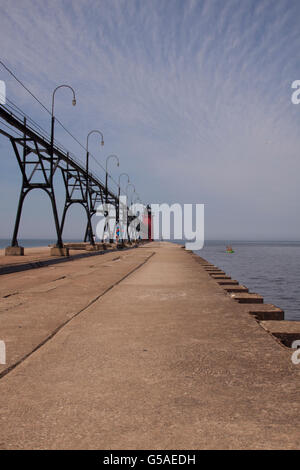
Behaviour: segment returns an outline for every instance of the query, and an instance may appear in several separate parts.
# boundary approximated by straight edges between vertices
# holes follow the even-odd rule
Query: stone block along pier
[[[0,365],[0,449],[295,449],[300,447],[300,398],[299,394],[300,366],[291,361],[291,341],[300,338],[299,322],[285,322],[283,310],[271,304],[264,304],[261,293],[253,293],[211,263],[177,245],[165,242],[152,242],[124,250],[109,250],[104,254],[94,253],[71,257],[58,263],[48,263],[36,252],[29,257],[35,269],[20,268],[20,261],[0,263],[0,339],[6,344],[6,364]]]

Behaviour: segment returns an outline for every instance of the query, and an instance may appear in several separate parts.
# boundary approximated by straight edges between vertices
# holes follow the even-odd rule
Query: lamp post
[[[86,149],[86,174],[88,178],[89,164],[89,152],[88,150],[89,138],[92,133],[96,133],[100,134],[101,138],[101,145],[104,146],[104,138],[102,132],[98,130],[93,130],[89,132],[87,136]]]
[[[104,143],[104,138],[102,132],[98,130],[93,130],[88,133],[87,137],[86,146],[86,199],[88,206],[88,219],[89,217],[88,224],[88,229],[90,241],[90,243],[94,245],[94,240],[92,232],[91,218],[90,213],[89,189],[89,151],[88,147],[89,143],[89,138],[91,134],[96,133],[100,135],[101,137],[101,144],[103,147]]]
[[[134,193],[136,192],[135,187],[133,183],[129,183],[126,188],[126,196],[128,201],[128,189],[130,186],[133,187]]]
[[[136,238],[137,236],[137,232],[139,232],[139,239],[141,239],[142,230],[141,225],[143,222],[144,211],[140,212],[139,213],[139,222],[136,227]],[[136,193],[135,204],[138,203],[141,205],[142,205],[142,202],[138,194]]]
[[[61,88],[68,88],[72,91],[73,95],[72,104],[74,107],[76,104],[76,98],[74,89],[68,85],[64,84],[55,88],[52,94],[51,122],[51,126],[50,149],[50,169],[49,184],[53,189],[53,176],[54,170],[53,172],[54,162],[54,134],[55,120],[54,111],[55,95],[57,90]],[[52,195],[52,200],[54,216],[58,239],[57,240],[57,247],[62,248],[63,244],[60,226],[59,225],[59,221],[57,212],[56,207],[54,191]]]
[[[106,191],[105,189],[106,194],[105,199],[107,205],[108,199],[108,161],[112,158],[116,160],[117,161],[117,165],[119,168],[119,159],[117,155],[112,154],[112,155],[107,156],[106,161],[106,176],[105,185]],[[110,243],[114,242],[113,241],[112,237],[111,239],[110,237]],[[107,208],[106,209],[107,211]]]
[[[57,90],[61,88],[68,88],[72,91],[73,95],[72,104],[74,107],[76,104],[76,98],[74,89],[71,86],[64,84],[55,88],[52,94],[52,103],[51,122],[51,177],[53,176],[52,172],[53,162],[53,157],[54,137],[54,128],[55,122],[54,109],[55,95]]]
[[[135,190],[134,192],[134,196],[133,194],[134,199],[132,199],[132,203],[135,205],[138,201],[141,205],[142,204],[141,200],[137,192]],[[139,223],[135,226],[134,235],[135,235],[135,239],[137,240],[137,236],[138,226],[140,226],[140,221],[139,217],[136,216],[135,218],[138,219]]]
[[[130,183],[130,179],[128,174],[126,173],[121,173],[119,176],[118,193],[118,207],[120,212],[120,204],[121,188],[121,177],[123,176],[127,176],[127,180],[128,184]],[[119,220],[119,213],[118,215],[118,222]]]
[[[113,158],[117,161],[117,165],[119,168],[119,159],[117,155],[112,154],[112,155],[107,156],[106,161],[106,178],[105,182],[106,192],[106,204],[108,201],[108,163],[109,159]]]
[[[128,188],[131,186],[133,189],[135,194],[135,188],[134,184],[130,183],[129,183],[126,188],[126,196],[127,212],[127,233],[129,241],[130,241],[129,230],[128,217],[129,213],[129,209],[128,194]]]
[[[140,203],[142,203],[138,193],[135,191],[135,196],[136,194],[134,202],[136,203],[138,201]]]
[[[117,222],[120,226],[120,204],[121,186],[121,180],[122,176],[127,176],[127,180],[128,184],[130,183],[130,179],[128,174],[126,173],[121,173],[119,176],[118,193],[118,205],[117,218]],[[123,230],[124,218],[123,216],[122,225],[122,238],[124,241],[123,236]],[[122,213],[123,214],[124,214],[123,210]],[[126,208],[127,210],[127,205]],[[121,231],[121,228],[120,229]]]
[[[121,177],[123,176],[127,176],[128,180],[128,184],[130,183],[130,179],[128,174],[127,173],[123,173],[119,175],[119,179],[118,192],[118,196],[120,200],[120,187]]]

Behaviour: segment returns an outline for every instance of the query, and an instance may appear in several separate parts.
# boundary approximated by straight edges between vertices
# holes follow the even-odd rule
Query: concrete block
[[[108,249],[112,250],[117,248],[117,244],[113,242],[114,243],[107,243],[106,246],[107,244],[107,249]]]
[[[115,243],[110,243],[106,242],[101,245],[103,245],[103,249],[106,250],[110,250],[115,249],[117,248],[117,244]]]
[[[223,274],[210,274],[213,279],[218,280],[231,280],[231,277],[227,275]]]
[[[96,251],[100,251],[101,248],[100,248],[98,244],[94,244],[96,245],[86,245],[85,247],[85,251],[91,252],[92,250],[92,252]]]
[[[85,250],[86,246],[89,245],[88,243],[84,242],[80,243],[66,243],[63,245],[67,248],[74,250]]]
[[[262,321],[260,325],[281,341],[281,343],[290,348],[292,347],[293,342],[300,339],[300,321]]]
[[[237,280],[231,280],[233,279],[228,280],[224,280],[220,279],[222,280],[217,280],[217,283],[221,286],[225,286],[223,287],[228,286],[237,285],[239,284]]]
[[[18,246],[9,246],[5,248],[5,256],[24,256],[24,247]]]
[[[213,276],[217,275],[215,276],[223,276],[227,274],[223,271],[219,270],[220,271],[214,270],[216,271],[208,271],[209,275],[213,277]]]
[[[204,270],[210,274],[224,274],[226,273],[222,270],[217,268],[213,269],[205,269],[204,267]]]
[[[233,299],[240,303],[263,303],[263,298],[261,295],[253,293],[232,293],[230,294]]]
[[[69,248],[65,247],[59,248],[61,247],[53,247],[51,248],[50,249],[50,255],[53,256],[69,256]]]
[[[281,321],[284,320],[284,311],[281,309],[277,307],[272,304],[260,304],[262,305],[254,306],[249,306],[248,309],[248,313],[253,316],[260,321],[271,320]]]
[[[246,293],[248,292],[248,288],[242,285],[234,285],[230,286],[222,286],[226,292],[231,293]]]

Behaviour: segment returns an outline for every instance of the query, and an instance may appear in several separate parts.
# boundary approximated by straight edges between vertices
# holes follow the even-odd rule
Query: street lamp
[[[138,193],[137,194],[135,190],[135,196],[136,194],[134,202],[136,203],[138,200],[141,204],[142,203]]]
[[[129,210],[128,193],[128,188],[131,186],[132,187],[134,191],[133,191],[135,194],[135,188],[134,184],[130,183],[129,183],[126,188],[126,201],[127,209],[127,213],[129,216]],[[128,220],[128,215],[127,217],[127,233],[129,241],[130,241],[129,228]]]
[[[86,147],[86,171],[87,177],[88,179],[89,163],[89,153],[88,148],[89,138],[92,133],[96,133],[100,134],[101,138],[101,145],[104,146],[104,138],[102,132],[98,130],[93,130],[89,132],[87,136]]]
[[[74,107],[76,104],[75,90],[69,85],[64,84],[55,88],[52,94],[52,98],[51,119],[51,126],[50,149],[50,173],[49,180],[51,187],[53,184],[53,180],[54,146],[54,128],[55,124],[54,107],[54,103],[55,95],[57,90],[64,87],[68,88],[72,91],[73,95],[72,104]],[[57,245],[58,247],[62,248],[63,246],[62,238],[60,229],[59,224],[58,216],[56,208],[54,210],[53,208],[55,221],[58,236]]]
[[[110,158],[114,158],[117,162],[117,166],[119,167],[119,160],[118,156],[113,154],[114,155],[111,155],[107,156],[106,161],[106,180],[105,184],[106,188],[106,204],[108,201],[108,162]]]
[[[74,107],[76,104],[76,98],[74,89],[71,86],[64,84],[55,88],[52,94],[52,102],[51,121],[51,158],[52,162],[50,163],[53,163],[53,156],[54,136],[54,126],[55,122],[54,109],[54,100],[56,91],[61,88],[68,88],[72,91],[73,95],[72,104]]]
[[[138,208],[142,210],[140,211],[139,209],[139,214],[138,218],[139,222],[136,227],[136,238],[137,236],[137,231],[139,231],[139,239],[141,239],[142,231],[141,227],[144,225],[144,207],[142,202],[138,194],[136,193],[135,201],[134,202],[135,204],[139,203],[142,208],[140,207]],[[139,226],[139,230],[138,228]]]
[[[87,137],[86,146],[86,199],[88,206],[89,219],[88,222],[88,231],[90,232],[89,239],[90,237],[90,241],[94,246],[94,240],[92,232],[92,227],[90,218],[90,214],[89,187],[89,152],[88,148],[89,142],[89,138],[92,133],[95,133],[100,134],[101,138],[101,144],[103,147],[104,143],[104,138],[102,132],[98,130],[93,130],[88,133]]]
[[[134,191],[133,190],[134,194],[136,192],[134,184],[130,183],[129,183],[126,188],[126,192],[127,204],[128,202],[128,189],[130,186],[133,187]]]
[[[128,180],[128,184],[130,183],[130,179],[128,174],[126,173],[121,173],[119,176],[118,192],[118,198],[120,202],[120,195],[121,181],[121,177],[123,176],[127,176]]]
[[[127,176],[128,180],[128,184],[130,183],[130,179],[128,174],[126,173],[121,173],[119,176],[119,192],[118,194],[120,199],[120,181],[122,176]]]
[[[135,206],[138,202],[141,206],[142,204],[142,202],[140,198],[138,193],[135,191],[134,190],[133,197],[131,203],[135,204],[133,205]],[[140,217],[141,213],[142,212],[139,212],[139,216],[136,216],[136,218],[138,221],[138,223],[135,228],[134,233],[135,239],[137,239],[137,233],[138,229],[139,231],[141,230],[137,228],[140,227],[141,221]],[[134,211],[136,211],[136,209],[138,208],[134,207]]]
[[[128,184],[130,183],[130,179],[128,174],[126,173],[121,173],[119,176],[118,193],[118,203],[117,220],[118,224],[120,221],[120,203],[121,185],[121,177],[123,176],[127,176],[128,180]],[[122,214],[124,213],[122,210]]]

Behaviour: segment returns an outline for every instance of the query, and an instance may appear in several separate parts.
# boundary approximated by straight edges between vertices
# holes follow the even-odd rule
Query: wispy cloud
[[[52,90],[57,84],[68,82],[77,90],[78,106],[73,111],[65,91],[57,101],[57,113],[83,142],[90,128],[99,127],[105,134],[105,153],[94,151],[100,159],[112,152],[120,155],[122,170],[129,171],[143,200],[155,202],[161,200],[206,203],[206,219],[209,236],[233,235],[246,237],[256,226],[257,237],[272,235],[297,237],[300,232],[300,224],[297,217],[299,194],[298,176],[300,164],[297,152],[299,144],[299,108],[290,102],[292,80],[300,78],[299,48],[300,34],[298,23],[300,4],[296,1],[182,0],[145,1],[137,0],[68,1],[0,0],[1,20],[1,56],[45,103],[49,103]],[[47,119],[25,94],[9,80],[8,93],[30,113],[48,125]],[[278,214],[289,213],[282,227]],[[73,145],[64,135],[60,134],[61,139]]]

